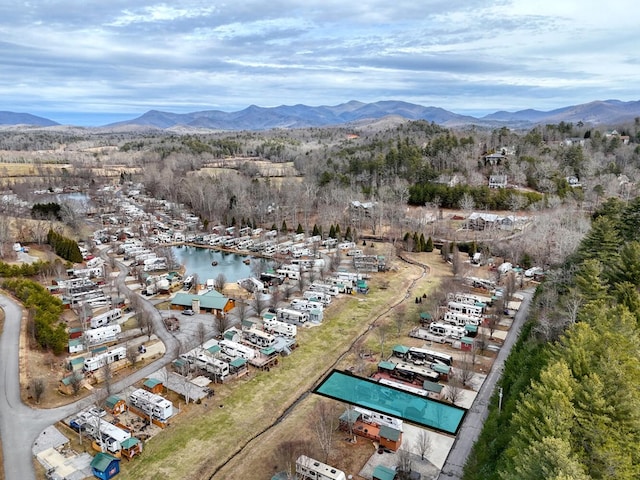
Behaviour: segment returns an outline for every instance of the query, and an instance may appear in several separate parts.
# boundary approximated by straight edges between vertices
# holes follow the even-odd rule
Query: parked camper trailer
[[[361,416],[363,422],[380,426],[385,425],[400,431],[402,431],[403,423],[401,419],[393,417],[356,406],[353,410],[357,411]]]
[[[447,304],[449,311],[460,313],[465,315],[481,317],[483,313],[483,307],[479,305],[473,305],[465,303],[451,301]]]
[[[247,360],[252,360],[255,356],[255,350],[249,347],[233,341],[224,339],[219,343],[223,353],[231,357],[237,358],[238,357],[243,358]]]
[[[263,318],[263,326],[265,330],[270,333],[284,336],[289,337],[295,337],[297,333],[297,326],[295,325],[280,321],[274,318]]]
[[[285,308],[277,308],[276,312],[278,320],[288,322],[294,321],[295,322],[304,323],[309,320],[309,311],[304,311]]]
[[[229,374],[229,364],[205,352],[201,353],[197,353],[194,349],[186,354],[180,356],[197,367],[216,376],[221,380],[224,380]]]
[[[340,293],[339,289],[336,285],[332,285],[315,282],[308,287],[310,291],[315,291],[324,293],[332,296],[336,296]]]
[[[478,326],[480,323],[481,318],[476,316],[467,315],[457,312],[449,311],[444,314],[443,321],[450,324],[459,326],[472,325]]]
[[[173,404],[168,400],[163,397],[143,389],[137,389],[129,395],[129,402],[135,407],[141,410],[152,418],[164,422],[168,420],[173,414]]]
[[[81,419],[78,419],[86,432],[97,441],[103,440],[102,441],[108,451],[112,453],[118,453],[122,448],[120,444],[131,437],[131,433],[97,417],[85,417]]]
[[[293,299],[290,304],[291,308],[295,310],[303,310],[307,311],[314,310],[318,310],[323,311],[323,305],[321,302],[311,301],[303,299]]]
[[[95,345],[97,344],[115,340],[117,337],[117,335],[121,333],[121,328],[119,324],[109,325],[103,327],[99,327],[94,329],[90,329],[85,332],[85,338],[90,345]]]
[[[90,322],[91,328],[96,328],[100,327],[105,326],[117,320],[122,317],[122,311],[120,308],[116,308],[103,313],[98,315],[91,318]]]
[[[112,363],[126,358],[126,351],[125,347],[118,347],[99,354],[95,356],[84,360],[84,366],[83,368],[85,372],[92,372],[97,370],[107,364],[111,364]]]
[[[261,348],[265,348],[273,346],[275,343],[275,337],[269,333],[255,329],[256,328],[251,328],[251,329],[243,331],[243,337],[249,342]]]
[[[448,324],[440,323],[433,323],[429,325],[429,332],[434,335],[450,337],[455,339],[459,339],[465,336],[466,332],[464,327],[456,326]]]
[[[318,461],[305,455],[301,455],[296,462],[296,472],[302,479],[319,480],[346,480],[346,476],[344,472],[324,463]]]
[[[275,272],[282,278],[284,278],[292,280],[299,280],[301,275],[299,271],[289,270],[283,269],[279,269]]]
[[[308,290],[303,293],[303,298],[310,301],[315,302],[319,302],[326,306],[331,303],[331,296],[327,293],[312,290]]]

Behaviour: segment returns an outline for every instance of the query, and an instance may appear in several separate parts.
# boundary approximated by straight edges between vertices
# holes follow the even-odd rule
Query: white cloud
[[[8,4],[0,5],[0,69],[0,101],[5,109],[28,111],[35,105],[51,102],[57,109],[73,111],[99,107],[106,111],[139,111],[153,107],[177,111],[193,108],[239,109],[251,104],[266,105],[305,103],[316,105],[341,103],[353,99],[372,101],[391,98],[438,106],[455,111],[556,107],[606,98],[637,99],[637,23],[631,14],[636,4],[623,0],[609,6],[593,0],[469,0],[464,2],[399,0],[361,0],[357,3],[334,0],[285,0],[232,2],[185,0],[174,4],[149,0],[113,0],[109,2],[86,0],[81,10],[73,0],[52,3],[36,0],[18,10]]]

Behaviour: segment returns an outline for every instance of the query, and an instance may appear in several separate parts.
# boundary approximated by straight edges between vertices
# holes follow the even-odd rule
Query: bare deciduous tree
[[[218,292],[222,292],[227,281],[226,277],[223,273],[219,273],[216,277],[214,281],[214,287]]]
[[[69,378],[70,384],[74,395],[77,395],[82,387],[82,383],[84,379],[84,376],[79,372],[73,372]]]
[[[403,328],[406,321],[406,305],[402,304],[397,306],[395,310],[394,321],[397,335],[400,336],[402,333]]]
[[[325,400],[320,400],[316,404],[312,421],[312,425],[316,435],[319,445],[324,457],[324,464],[328,461],[331,452],[333,439],[337,426],[337,416],[335,404],[333,402]]]
[[[36,403],[39,404],[43,394],[45,390],[45,380],[41,377],[32,379],[31,383],[31,387],[33,392],[33,397]]]
[[[251,305],[256,315],[259,316],[261,315],[263,310],[266,308],[267,300],[262,292],[256,291],[252,300]]]
[[[197,332],[196,330],[197,339],[200,345],[204,344],[206,340],[207,335],[206,334],[206,330],[205,326],[203,322],[199,322],[197,326]]]
[[[455,378],[451,379],[445,389],[444,397],[450,402],[455,405],[462,398],[463,390],[462,386],[461,386],[459,381]]]
[[[427,430],[423,429],[422,428],[416,439],[414,444],[414,448],[421,457],[421,460],[424,461],[426,456],[430,454],[432,450],[432,441],[430,436]]]
[[[138,351],[136,346],[134,345],[128,345],[127,348],[126,353],[126,357],[129,362],[134,369],[136,364],[137,364],[138,358]]]
[[[103,379],[104,389],[108,395],[106,396],[111,395],[112,391],[113,375],[114,374],[112,364],[106,361],[105,364],[102,368]]]
[[[289,476],[292,479],[296,478],[295,468],[296,462],[300,455],[306,454],[304,455],[312,456],[313,447],[310,440],[284,440],[275,448],[274,455],[274,459],[276,463],[275,469],[279,471],[285,471]]]
[[[216,315],[215,319],[218,332],[221,336],[231,325],[231,319],[229,315],[223,313],[221,314]]]
[[[456,368],[456,380],[463,386],[467,386],[472,379],[474,378],[475,374],[473,367],[473,363],[472,359],[466,351],[461,362],[459,362],[458,368]]]

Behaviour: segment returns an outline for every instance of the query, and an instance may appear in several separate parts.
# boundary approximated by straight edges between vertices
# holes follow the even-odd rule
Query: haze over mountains
[[[562,121],[595,125],[602,124],[608,125],[629,122],[640,116],[640,101],[623,102],[618,100],[606,100],[565,107],[545,112],[531,109],[514,112],[499,111],[479,118],[457,114],[437,107],[428,107],[400,101],[382,101],[371,103],[352,101],[340,105],[311,107],[305,105],[283,106],[266,108],[253,105],[241,111],[225,112],[217,110],[203,111],[181,114],[152,110],[136,118],[99,127],[103,129],[118,129],[129,127],[156,129],[173,129],[177,128],[223,130],[264,130],[274,128],[296,128],[329,126],[376,120],[390,116],[402,117],[411,120],[424,120],[449,127],[466,125],[493,126],[507,126],[525,128],[538,124],[556,124]],[[58,126],[58,122],[26,113],[5,112],[0,112],[0,125],[30,125],[43,127]]]

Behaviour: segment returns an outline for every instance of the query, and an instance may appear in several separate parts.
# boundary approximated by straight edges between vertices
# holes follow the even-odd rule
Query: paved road
[[[502,374],[504,363],[517,339],[523,324],[528,315],[528,311],[533,294],[533,290],[525,290],[524,299],[515,317],[510,331],[503,345],[498,354],[490,372],[483,384],[471,408],[467,413],[452,448],[437,480],[461,479],[463,474],[463,468],[488,415],[488,408],[490,399],[493,394],[496,385]]]
[[[4,329],[0,338],[0,435],[2,439],[5,479],[10,480],[25,480],[36,479],[32,461],[32,446],[38,435],[48,426],[92,404],[95,399],[91,396],[68,405],[52,409],[33,409],[23,404],[20,397],[19,367],[20,324],[22,317],[22,307],[9,297],[0,295],[0,305],[5,313]],[[145,378],[174,359],[177,355],[179,342],[163,325],[160,314],[150,302],[142,301],[142,307],[150,314],[155,326],[155,333],[165,344],[166,352],[163,357],[119,381],[113,384],[113,391],[119,391]],[[127,291],[124,281],[126,276],[126,267],[120,265],[122,269],[117,279],[122,291]]]

